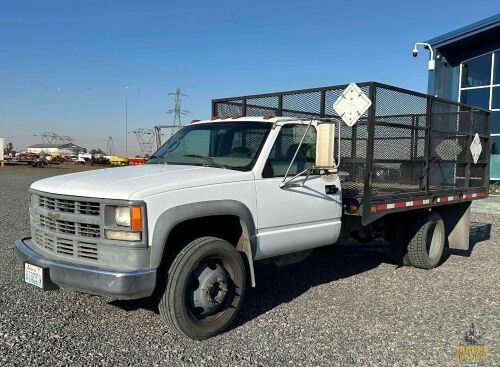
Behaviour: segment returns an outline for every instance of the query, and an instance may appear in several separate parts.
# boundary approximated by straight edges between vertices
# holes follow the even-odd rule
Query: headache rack
[[[339,169],[344,203],[355,200],[361,205],[357,215],[362,215],[363,224],[367,224],[390,212],[471,200],[488,196],[489,178],[490,112],[483,109],[376,82],[356,83],[372,102],[371,106],[356,124],[350,127],[342,123],[340,131],[341,138],[340,149],[335,149],[335,155],[339,150],[341,156]],[[257,116],[270,115],[302,118],[340,118],[333,110],[333,103],[348,85],[326,87],[219,99],[212,100],[212,115],[221,117],[226,115]],[[470,147],[477,133],[482,150],[475,164]]]

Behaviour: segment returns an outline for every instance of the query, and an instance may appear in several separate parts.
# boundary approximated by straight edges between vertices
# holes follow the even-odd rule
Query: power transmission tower
[[[46,145],[51,144],[55,144],[58,140],[58,135],[53,132],[44,132],[41,134],[40,135],[42,139],[42,143]]]
[[[155,134],[154,129],[146,128],[139,128],[131,131],[136,135],[139,145],[141,152],[141,156],[151,155],[154,146],[155,138]]]
[[[162,125],[158,125],[154,126],[154,139],[156,143],[156,147],[157,149],[161,146],[162,142],[161,142],[163,134],[161,129],[166,129],[170,130],[170,137],[174,135],[178,131],[182,128],[182,123],[181,116],[189,114],[190,112],[181,108],[181,97],[188,97],[188,95],[182,93],[180,87],[177,87],[175,92],[169,93],[169,95],[175,95],[175,104],[173,109],[167,111],[168,114],[174,114],[174,120],[172,124]]]
[[[44,132],[40,135],[42,139],[42,143],[46,145],[51,144],[67,144],[72,143],[74,139],[68,136],[62,136],[57,134],[53,132]]]
[[[182,125],[181,116],[189,114],[189,111],[183,110],[182,111],[181,104],[181,97],[187,97],[188,95],[182,93],[180,87],[177,87],[175,92],[169,93],[169,95],[174,95],[175,97],[175,104],[174,109],[168,110],[169,115],[170,114],[174,114],[174,117],[173,126],[180,126]]]
[[[106,153],[111,156],[114,156],[115,154],[114,145],[112,136],[109,136],[108,139],[106,147]]]
[[[58,136],[58,139],[57,139],[60,144],[69,144],[73,142],[74,140],[74,139],[68,136]]]

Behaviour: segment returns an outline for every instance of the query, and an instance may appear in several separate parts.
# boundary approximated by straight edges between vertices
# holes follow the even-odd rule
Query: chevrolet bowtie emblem
[[[56,220],[60,218],[60,214],[55,212],[49,212],[48,215],[48,217],[54,220]]]

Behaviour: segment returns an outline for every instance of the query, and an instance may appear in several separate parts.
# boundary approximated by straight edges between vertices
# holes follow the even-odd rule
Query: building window
[[[461,76],[460,78],[459,97],[461,102],[488,109],[500,111],[500,50],[463,62],[460,69]]]
[[[496,84],[500,84],[500,52],[496,52],[495,54],[494,63],[494,74],[493,83]]]
[[[492,157],[490,169],[490,175],[492,180],[500,180],[500,79],[500,50],[466,61],[461,64],[460,73],[459,101],[465,103],[492,110],[491,119],[491,141],[490,139]]]
[[[495,110],[496,109],[500,109],[500,86],[496,87],[493,87],[492,90],[492,94],[491,109]]]
[[[462,66],[462,87],[473,87],[486,86],[490,84],[491,78],[491,73],[492,55],[488,54],[471,60],[463,63]]]
[[[478,88],[476,89],[467,89],[461,91],[461,102],[479,107],[486,109],[489,109],[490,89],[488,88]]]

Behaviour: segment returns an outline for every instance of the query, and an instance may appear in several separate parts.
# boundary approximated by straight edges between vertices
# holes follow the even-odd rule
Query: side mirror
[[[318,123],[317,128],[316,157],[315,166],[318,168],[336,168],[334,157],[335,128],[335,123]]]

